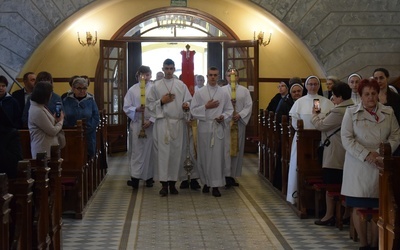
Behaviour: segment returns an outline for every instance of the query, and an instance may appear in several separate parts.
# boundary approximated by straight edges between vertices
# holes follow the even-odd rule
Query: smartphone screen
[[[320,100],[318,99],[314,99],[313,102],[314,109],[319,110],[320,110]]]
[[[61,113],[61,102],[57,102],[56,105],[56,117],[60,117]]]

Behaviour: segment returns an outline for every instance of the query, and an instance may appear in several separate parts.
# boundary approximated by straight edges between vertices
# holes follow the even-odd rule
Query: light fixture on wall
[[[264,32],[260,31],[258,35],[257,34],[257,39],[260,46],[262,45],[265,46],[270,44],[272,35],[272,32],[269,33],[269,36],[267,40],[265,42],[264,39]],[[256,40],[256,33],[254,30],[254,40]]]
[[[81,40],[79,34],[79,32],[77,32],[78,38],[78,42],[83,46],[94,46],[97,42],[97,31],[95,31],[95,37],[93,38],[92,34],[90,32],[86,32],[86,42]]]

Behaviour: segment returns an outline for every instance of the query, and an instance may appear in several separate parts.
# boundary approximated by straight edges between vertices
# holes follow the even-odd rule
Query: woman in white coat
[[[56,114],[52,114],[46,106],[50,99],[52,94],[53,88],[52,84],[49,82],[38,82],[35,86],[31,95],[31,105],[29,109],[28,128],[29,128],[31,143],[31,150],[32,158],[36,160],[37,153],[42,153],[46,152],[49,157],[51,146],[59,144],[58,138],[58,134],[62,129],[64,118],[64,114],[61,110],[60,116],[56,118]]]
[[[361,97],[361,102],[357,105],[348,108],[344,116],[341,129],[342,144],[346,151],[343,173],[343,178],[341,194],[346,196],[346,204],[353,208],[353,222],[360,239],[360,249],[378,249],[378,228],[376,224],[371,223],[371,235],[372,237],[371,246],[368,246],[367,231],[367,222],[362,222],[356,213],[358,208],[379,208],[379,171],[377,167],[379,163],[379,144],[383,141],[389,142],[393,151],[397,148],[400,143],[400,129],[392,108],[388,106],[385,106],[378,102],[379,86],[375,79],[362,79],[359,85],[359,93]]]

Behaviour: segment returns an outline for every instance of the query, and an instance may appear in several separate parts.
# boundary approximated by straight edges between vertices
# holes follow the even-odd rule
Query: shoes
[[[197,190],[201,189],[201,187],[197,180],[198,179],[192,179],[190,183],[190,188],[193,190]]]
[[[213,188],[212,191],[212,195],[215,197],[221,197],[221,194],[218,188]]]
[[[210,187],[206,185],[204,185],[202,191],[204,193],[209,193],[210,191],[210,189],[209,191]]]
[[[233,186],[238,187],[239,185],[233,177],[225,177],[226,183],[225,187],[228,188],[232,187]]]
[[[170,194],[176,195],[179,194],[179,193],[175,186],[170,186],[169,189]]]
[[[371,248],[368,246],[362,246],[364,247],[359,247],[359,250],[368,250],[373,249],[375,248]]]
[[[232,185],[231,177],[225,177],[225,181],[226,183],[225,188],[228,189],[233,186]]]
[[[182,189],[188,189],[189,187],[189,183],[186,179],[185,181],[182,181],[179,188]]]
[[[335,218],[333,215],[331,218],[325,221],[319,220],[315,221],[314,224],[317,225],[331,226],[335,226]]]
[[[153,182],[154,184],[153,178],[149,178],[151,179],[146,180],[146,187],[153,187]]]
[[[167,196],[168,194],[168,188],[164,187],[159,191],[160,196],[163,197]]]
[[[130,178],[132,179],[127,181],[127,185],[132,187],[134,189],[138,189],[139,185],[139,179],[132,177]]]

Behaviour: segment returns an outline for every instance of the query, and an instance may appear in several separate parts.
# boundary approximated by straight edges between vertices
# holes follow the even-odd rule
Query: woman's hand
[[[56,117],[56,114],[54,114],[54,117],[57,124],[59,122],[63,123],[64,117],[65,115],[63,111],[60,112],[60,117]]]
[[[375,166],[379,166],[381,162],[380,157],[380,156],[377,152],[371,151],[367,156],[365,160],[369,163],[375,165]]]

